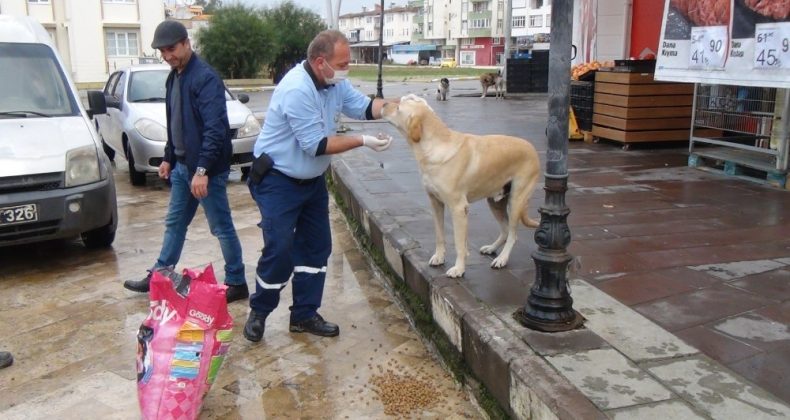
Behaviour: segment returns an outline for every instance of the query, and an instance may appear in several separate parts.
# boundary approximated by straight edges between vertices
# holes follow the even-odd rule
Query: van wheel
[[[106,248],[111,246],[115,238],[115,231],[111,220],[111,222],[104,226],[81,234],[81,238],[86,248],[93,249]]]
[[[130,181],[133,186],[142,186],[146,184],[146,175],[144,172],[140,172],[135,169],[135,162],[132,151],[131,147],[127,144],[127,156]]]

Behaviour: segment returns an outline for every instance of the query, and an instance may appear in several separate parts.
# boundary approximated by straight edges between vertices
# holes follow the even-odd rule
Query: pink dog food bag
[[[138,376],[138,398],[143,419],[171,419],[178,420],[197,419],[203,399],[215,379],[227,353],[232,337],[232,319],[227,309],[225,286],[216,283],[213,269],[210,264],[201,272],[185,269],[181,275],[167,269],[158,270],[153,273],[150,284],[150,311],[148,317],[142,322],[138,334],[137,370]]]

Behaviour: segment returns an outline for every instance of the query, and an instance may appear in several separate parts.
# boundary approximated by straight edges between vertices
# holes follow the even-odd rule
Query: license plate
[[[6,225],[31,222],[38,220],[37,208],[36,204],[28,204],[17,206],[0,208],[0,225]]]

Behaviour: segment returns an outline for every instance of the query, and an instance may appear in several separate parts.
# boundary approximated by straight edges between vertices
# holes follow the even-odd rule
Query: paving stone
[[[790,325],[785,324],[768,318],[756,313],[750,312],[741,315],[729,318],[712,324],[711,328],[719,332],[767,351],[777,347],[787,346],[790,347]]]
[[[574,308],[586,318],[585,326],[599,335],[611,345],[633,360],[637,361],[652,360],[694,354],[698,351],[681,340],[583,280],[576,279],[571,282],[571,289],[574,300]]]
[[[601,409],[610,409],[648,403],[670,399],[674,395],[660,383],[656,381],[645,371],[640,368],[614,349],[599,349],[570,354],[565,354],[545,357],[548,361],[566,377]]]
[[[681,400],[670,400],[656,403],[643,405],[608,411],[607,413],[611,419],[616,420],[650,419],[673,420],[684,420],[705,419],[707,418],[695,412],[688,404]]]
[[[677,336],[707,355],[716,360],[726,365],[763,352],[761,349],[748,344],[714,330],[708,325],[700,325],[676,332]]]
[[[724,280],[731,280],[743,277],[749,275],[757,274],[776,269],[786,264],[771,260],[756,260],[754,261],[741,261],[735,262],[703,265],[688,267],[695,270],[707,272],[712,275],[720,278]]]
[[[755,355],[739,361],[728,366],[733,370],[750,380],[760,384],[766,390],[772,393],[786,402],[790,400],[790,377],[787,373],[790,369],[790,346],[787,346]]]
[[[737,376],[721,366],[713,363],[702,355],[685,359],[663,362],[647,368],[652,374],[684,399],[702,410],[715,419],[749,419],[786,418],[790,417],[790,407],[772,395]]]

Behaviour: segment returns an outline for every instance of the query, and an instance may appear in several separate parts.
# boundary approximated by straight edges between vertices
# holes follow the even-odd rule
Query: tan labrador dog
[[[428,264],[434,266],[443,265],[445,261],[444,216],[445,205],[449,208],[454,229],[454,240],[457,255],[455,265],[445,272],[448,277],[461,277],[465,271],[465,261],[468,254],[467,237],[469,204],[485,198],[492,212],[500,225],[500,234],[494,242],[479,249],[482,254],[494,254],[504,244],[502,251],[491,263],[491,267],[500,268],[506,265],[516,240],[516,229],[519,221],[529,227],[537,227],[538,223],[527,216],[527,203],[539,178],[540,164],[538,155],[533,145],[526,140],[504,135],[489,135],[481,136],[454,131],[448,128],[433,111],[424,99],[413,95],[401,97],[400,103],[387,103],[382,110],[383,118],[392,124],[406,137],[419,165],[423,183],[432,205],[436,239],[436,249]]]

